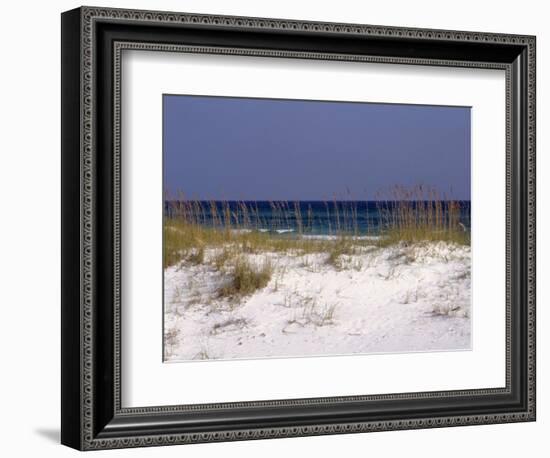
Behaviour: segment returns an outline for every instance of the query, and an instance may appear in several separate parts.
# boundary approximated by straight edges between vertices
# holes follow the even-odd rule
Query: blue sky
[[[453,199],[470,200],[470,107],[465,107],[356,103],[171,95],[163,95],[164,188],[171,193],[182,190],[188,198],[210,200],[330,200],[334,198],[364,200],[374,200],[376,193],[395,185],[412,186],[419,184],[434,186],[441,193],[452,194]]]

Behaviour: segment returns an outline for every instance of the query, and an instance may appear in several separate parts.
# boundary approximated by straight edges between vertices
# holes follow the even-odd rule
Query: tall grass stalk
[[[167,196],[164,223],[164,267],[173,265],[183,260],[198,263],[208,262],[205,249],[231,247],[233,254],[242,251],[251,253],[274,252],[289,252],[297,254],[329,253],[329,263],[337,265],[339,255],[352,252],[355,246],[376,244],[381,247],[397,243],[413,243],[423,241],[442,241],[470,244],[470,233],[461,222],[461,203],[441,195],[435,189],[424,186],[406,187],[394,186],[388,193],[376,195],[376,215],[361,215],[357,202],[352,200],[348,190],[348,201],[324,201],[325,217],[327,222],[329,238],[319,239],[302,237],[312,232],[318,222],[310,205],[304,216],[299,202],[270,201],[269,205],[271,212],[269,227],[274,231],[295,227],[295,235],[277,235],[259,230],[268,227],[268,222],[263,219],[257,202],[224,202],[189,200],[180,192],[174,200]],[[366,234],[360,234],[359,218],[367,222]],[[359,235],[379,235],[378,240],[364,239]],[[374,228],[374,220],[378,221],[378,226]]]

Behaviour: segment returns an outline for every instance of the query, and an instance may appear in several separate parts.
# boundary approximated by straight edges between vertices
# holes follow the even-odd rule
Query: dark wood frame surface
[[[250,18],[84,7],[62,13],[62,443],[81,450],[404,429],[527,421],[535,420],[535,37],[528,36]],[[264,401],[135,408],[122,408],[120,401],[120,268],[120,60],[124,49],[295,58],[502,69],[506,72],[506,209],[506,387],[489,389]]]

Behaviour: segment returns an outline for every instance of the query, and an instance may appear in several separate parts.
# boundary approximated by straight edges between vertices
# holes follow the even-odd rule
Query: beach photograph
[[[470,350],[472,318],[471,295],[471,107],[164,94],[163,99],[163,360],[174,362]]]

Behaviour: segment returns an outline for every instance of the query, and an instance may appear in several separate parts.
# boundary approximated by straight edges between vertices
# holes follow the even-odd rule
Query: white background
[[[122,231],[122,406],[127,407],[350,395],[505,387],[505,71],[479,69],[316,61],[135,51],[126,51],[122,59]],[[471,351],[437,352],[297,358],[261,359],[207,363],[163,364],[161,356],[162,326],[162,221],[158,215],[162,194],[162,124],[160,120],[163,93],[172,93],[339,100],[472,106],[472,276],[473,326]],[[218,383],[236,374],[240,383]],[[485,186],[487,175],[494,175],[491,187]]]
[[[59,399],[60,205],[60,131],[60,12],[80,5],[72,1],[44,2],[28,1],[3,5],[1,34],[2,58],[0,111],[1,115],[0,196],[3,213],[0,242],[1,275],[0,302],[2,309],[0,348],[2,359],[0,397],[2,442],[0,450],[4,456],[68,456],[77,452],[59,446]],[[547,278],[550,274],[548,234],[550,230],[548,207],[550,161],[545,151],[549,149],[548,135],[542,127],[550,122],[550,96],[544,81],[550,79],[548,48],[550,38],[543,1],[463,1],[457,4],[434,1],[352,2],[282,0],[265,2],[238,0],[163,1],[121,0],[110,2],[97,0],[99,5],[135,8],[152,8],[169,10],[378,24],[534,34],[538,35],[538,209],[538,331],[538,422],[533,423],[307,438],[104,452],[107,456],[174,456],[184,454],[193,457],[228,456],[279,456],[361,454],[376,456],[475,456],[488,452],[495,456],[542,456],[550,424],[550,397],[544,387],[549,385],[548,352],[550,343],[548,334],[542,331],[550,325],[547,307],[550,300]]]

